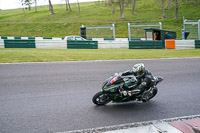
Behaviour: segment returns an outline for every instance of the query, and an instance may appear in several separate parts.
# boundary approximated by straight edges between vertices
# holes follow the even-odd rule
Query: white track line
[[[0,63],[0,65],[3,64],[46,64],[51,63],[49,64],[60,63],[71,63],[69,62],[73,63],[76,62],[74,63],[79,62],[102,62],[117,61],[128,61],[143,60],[176,60],[191,59],[200,59],[200,57],[187,57],[183,58],[159,58],[145,59],[126,59],[112,60],[90,60],[76,61],[60,61],[46,62],[28,62],[14,63]]]

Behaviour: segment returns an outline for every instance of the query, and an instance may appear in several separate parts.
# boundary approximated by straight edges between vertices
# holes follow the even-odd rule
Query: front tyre
[[[99,105],[104,105],[110,102],[110,100],[108,96],[106,96],[108,95],[103,92],[101,91],[97,93],[93,96],[92,100],[94,104]]]
[[[149,96],[149,100],[153,98],[154,96],[155,98],[155,94],[156,95],[158,91],[157,87],[155,87],[155,88],[151,90],[151,92]]]
[[[142,96],[142,100],[143,102],[147,102],[148,101],[154,97],[155,97],[155,94],[156,96],[158,89],[157,91],[157,87],[153,88],[150,89],[150,90],[143,93]]]

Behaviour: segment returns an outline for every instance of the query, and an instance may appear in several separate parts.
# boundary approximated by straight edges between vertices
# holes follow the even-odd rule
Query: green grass
[[[127,22],[134,23],[157,23],[161,21],[163,24],[163,29],[171,30],[177,32],[177,37],[180,38],[181,36],[181,30],[183,27],[183,21],[182,16],[185,16],[186,19],[191,19],[198,20],[200,17],[200,7],[199,9],[200,2],[196,3],[191,3],[194,1],[190,1],[190,4],[188,4],[184,1],[179,0],[180,4],[178,18],[179,19],[174,19],[175,11],[175,2],[172,3],[172,8],[170,9],[167,8],[167,1],[165,4],[165,19],[161,19],[161,1],[155,3],[156,0],[141,0],[136,2],[136,8],[134,17],[131,13],[132,8],[132,4],[126,5],[125,10],[125,18],[120,20],[120,13],[118,5],[115,7],[116,13],[112,16],[110,7],[106,7],[104,3],[98,2],[82,3],[80,4],[81,10],[81,17],[78,16],[78,11],[77,4],[71,4],[72,12],[70,13],[65,10],[65,5],[54,5],[54,9],[55,15],[50,15],[50,12],[48,10],[48,6],[44,6],[38,7],[38,12],[34,12],[34,8],[30,11],[26,10],[26,17],[21,9],[9,10],[0,10],[0,36],[31,36],[54,37],[63,37],[69,35],[80,35],[80,25],[90,26],[94,26],[111,25],[113,22],[116,26],[116,37],[128,37]]]
[[[10,48],[12,49],[0,49],[0,63],[4,63],[23,62],[45,62],[60,61],[64,61],[95,60],[109,60],[130,59],[141,59],[162,58],[173,58],[194,57],[200,57],[200,49],[174,50],[161,50],[163,49],[157,50],[143,50],[123,49],[100,49],[90,50],[82,49],[84,50],[56,49],[20,49],[18,48],[14,49]]]

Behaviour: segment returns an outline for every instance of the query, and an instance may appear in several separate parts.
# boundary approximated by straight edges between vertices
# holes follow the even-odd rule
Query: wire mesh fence
[[[184,31],[190,32],[188,37],[186,38],[189,39],[200,39],[200,20],[184,20]]]
[[[153,24],[141,24],[143,25],[139,24],[132,24],[128,23],[129,38],[129,40],[137,38],[145,38],[145,30],[143,29],[149,28],[162,29],[162,23],[160,22],[156,24],[155,23]]]
[[[96,26],[90,27],[86,26],[86,30],[87,38],[106,38],[115,39],[115,26],[113,23],[112,26]]]

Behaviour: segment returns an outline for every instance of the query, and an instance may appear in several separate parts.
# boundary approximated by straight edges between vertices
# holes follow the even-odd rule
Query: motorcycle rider
[[[119,75],[123,76],[134,75],[136,78],[138,82],[137,87],[135,88],[130,88],[130,90],[126,91],[126,90],[121,93],[125,96],[126,95],[132,96],[130,95],[137,94],[141,94],[141,97],[139,97],[138,101],[142,101],[144,102],[148,100],[148,97],[143,93],[144,91],[149,89],[153,84],[153,80],[152,80],[153,78],[152,73],[145,69],[145,65],[143,63],[139,63],[134,65],[132,71],[129,70],[124,72]]]

